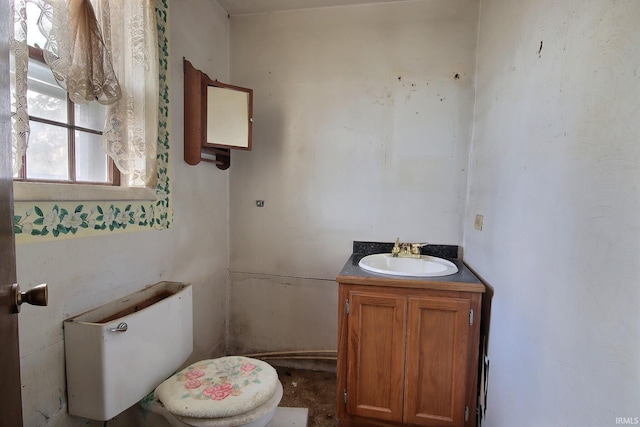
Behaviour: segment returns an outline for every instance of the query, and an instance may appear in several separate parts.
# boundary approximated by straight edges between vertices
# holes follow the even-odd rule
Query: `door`
[[[16,280],[15,249],[13,230],[13,208],[10,133],[9,68],[9,32],[11,19],[10,12],[9,0],[0,0],[0,16],[4,20],[0,25],[0,211],[0,390],[2,390],[2,399],[0,399],[0,427],[14,427],[22,425],[22,408],[20,388],[20,373],[18,339],[18,323],[17,314],[12,314],[11,299],[12,295],[11,286]]]
[[[408,307],[406,365],[405,412],[405,422],[415,425],[460,427],[465,425],[465,411],[467,391],[467,364],[469,352],[470,324],[470,299],[432,297],[409,297]]]
[[[350,292],[349,296],[350,306],[348,321],[347,389],[347,414],[397,422],[402,421],[404,374],[404,339],[406,319],[406,298],[401,295]]]

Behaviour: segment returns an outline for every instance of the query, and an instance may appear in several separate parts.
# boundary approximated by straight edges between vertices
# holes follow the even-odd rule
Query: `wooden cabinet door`
[[[403,406],[403,374],[405,345],[404,340],[406,317],[406,298],[402,296],[355,292],[349,292],[350,309],[348,317],[347,394],[347,414],[383,420],[401,422]]]
[[[408,314],[404,422],[415,425],[430,426],[448,426],[457,427],[465,425],[465,419],[467,367],[470,330],[470,301],[466,299],[430,297],[410,297],[408,301]]]

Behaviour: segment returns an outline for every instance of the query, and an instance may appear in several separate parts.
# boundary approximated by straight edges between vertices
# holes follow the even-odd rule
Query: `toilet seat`
[[[235,427],[239,426],[248,427],[259,427],[265,425],[262,419],[270,420],[273,416],[282,397],[283,393],[282,383],[278,383],[276,390],[271,399],[262,405],[246,413],[231,417],[216,419],[200,419],[184,417],[175,417],[187,425],[195,427]]]
[[[282,396],[282,387],[274,368],[262,361],[240,356],[230,356],[216,359],[204,360],[191,365],[170,377],[156,388],[154,395],[158,402],[150,402],[153,412],[162,412],[175,418],[187,425],[201,427],[226,427],[240,425],[246,425],[267,415],[272,416]]]

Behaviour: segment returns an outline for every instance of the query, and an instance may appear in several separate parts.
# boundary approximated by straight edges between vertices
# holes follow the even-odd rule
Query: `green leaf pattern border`
[[[102,233],[150,229],[169,229],[172,225],[173,216],[170,204],[169,153],[169,89],[167,84],[169,51],[167,35],[168,15],[168,0],[156,0],[156,9],[159,53],[159,119],[157,149],[158,171],[158,182],[156,188],[156,200],[143,202],[39,202],[34,207],[33,202],[15,202],[14,207],[14,232],[16,236],[16,242],[37,241]]]

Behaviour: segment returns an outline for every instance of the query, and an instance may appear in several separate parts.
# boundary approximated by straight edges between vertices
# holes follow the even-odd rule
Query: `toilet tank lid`
[[[204,360],[193,364],[173,375],[157,387],[155,392],[156,396],[171,413],[178,416],[196,418],[223,418],[242,414],[252,410],[268,401],[276,391],[278,380],[277,373],[274,368],[265,362],[255,359],[239,356],[229,356],[215,359]]]

